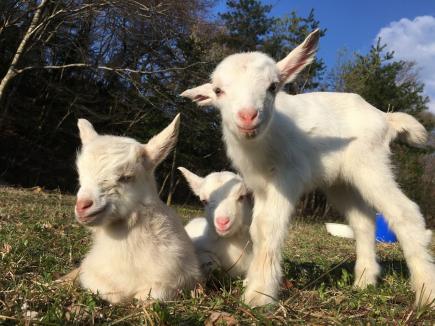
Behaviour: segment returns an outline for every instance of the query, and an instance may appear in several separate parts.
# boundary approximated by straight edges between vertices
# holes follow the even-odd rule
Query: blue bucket
[[[376,240],[380,242],[387,243],[392,243],[397,242],[397,240],[396,235],[392,232],[394,231],[390,230],[384,216],[380,213],[376,213]]]

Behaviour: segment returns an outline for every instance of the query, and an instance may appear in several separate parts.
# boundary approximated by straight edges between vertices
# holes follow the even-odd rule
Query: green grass
[[[77,266],[89,247],[90,243],[89,233],[75,222],[73,216],[74,197],[58,193],[45,193],[39,189],[31,190],[0,188],[0,324],[27,324],[31,323],[47,325],[72,324],[80,325],[99,324],[116,325],[167,324],[179,325],[262,324],[374,324],[433,325],[435,321],[435,312],[428,309],[414,310],[412,306],[414,296],[409,286],[406,264],[397,245],[379,245],[378,250],[384,271],[378,287],[356,292],[352,287],[352,271],[355,258],[353,241],[328,236],[322,224],[296,218],[285,247],[283,264],[287,281],[281,292],[280,303],[272,307],[251,309],[240,302],[240,296],[243,290],[240,280],[230,280],[225,277],[213,277],[194,299],[186,294],[176,302],[132,302],[113,306],[77,286],[52,284],[54,280]],[[195,208],[177,208],[183,218],[201,215]]]

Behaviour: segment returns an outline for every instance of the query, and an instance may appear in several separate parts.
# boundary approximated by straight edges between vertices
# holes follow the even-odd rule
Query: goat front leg
[[[55,280],[54,283],[59,284],[72,284],[76,283],[79,279],[80,273],[80,267],[78,267],[74,269],[67,274]]]
[[[154,300],[165,300],[174,299],[177,294],[177,290],[167,285],[161,284],[160,282],[156,282],[153,287],[144,286],[139,288],[133,297],[141,301]]]
[[[290,218],[294,210],[295,204],[299,198],[300,192],[295,188],[288,190],[277,183],[270,183],[266,192],[262,195],[255,194],[255,201],[253,215],[253,220],[251,225],[250,232],[253,243],[253,258],[248,271],[245,283],[247,286],[244,297],[244,302],[252,306],[261,306],[274,302],[277,298],[282,277],[281,260],[281,252],[284,241],[288,232],[288,226]],[[287,188],[298,183],[296,182],[289,182]]]

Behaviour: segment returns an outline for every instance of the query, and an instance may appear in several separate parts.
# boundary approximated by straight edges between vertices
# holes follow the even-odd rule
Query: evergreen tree
[[[272,27],[277,19],[269,17],[272,6],[270,5],[263,5],[259,0],[226,0],[227,10],[228,11],[218,14],[227,28],[228,34],[223,39],[229,47],[236,49],[239,51],[251,51],[260,50],[265,38],[270,32]]]
[[[354,59],[344,63],[339,67],[335,73],[333,84],[334,88],[339,91],[352,92],[359,94],[372,105],[383,111],[399,111],[414,114],[427,110],[428,97],[423,95],[424,84],[418,80],[413,63],[400,60],[398,61],[394,60],[394,52],[385,52],[386,45],[382,45],[380,38],[366,55],[355,54]]]
[[[277,60],[284,58],[289,53],[297,46],[303,42],[309,33],[316,29],[320,29],[320,38],[326,34],[326,29],[321,29],[319,21],[315,19],[315,13],[313,8],[307,17],[300,17],[294,10],[289,14],[275,20],[271,30],[270,36],[265,40],[264,51]],[[302,93],[306,90],[312,90],[318,88],[326,67],[322,59],[316,56],[312,64],[306,69],[304,69],[292,83],[288,85],[286,90],[292,94]]]
[[[315,14],[313,8],[307,17],[299,17],[294,10],[291,13],[280,18],[273,17],[269,17],[272,6],[268,5],[263,5],[259,0],[227,0],[228,11],[224,13],[219,14],[228,32],[221,37],[221,41],[226,46],[231,48],[233,52],[240,51],[252,51],[256,50],[265,52],[276,60],[282,59],[297,46],[302,43],[308,34],[320,26],[319,21],[315,19]],[[321,79],[325,69],[324,61],[317,57],[312,64],[306,69],[290,84],[286,86],[286,91],[295,94],[318,88]],[[322,29],[320,36],[325,36],[326,29]]]

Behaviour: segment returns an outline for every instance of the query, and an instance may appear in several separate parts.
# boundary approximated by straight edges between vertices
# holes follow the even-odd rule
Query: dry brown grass
[[[231,280],[223,275],[217,275],[210,280],[204,289],[199,290],[196,299],[187,294],[172,302],[132,302],[113,306],[76,286],[57,285],[52,281],[77,266],[89,246],[89,233],[73,221],[73,197],[56,193],[46,193],[40,189],[27,190],[10,188],[0,188],[0,247],[1,269],[0,292],[0,324],[87,325],[96,324],[119,325],[143,325],[172,324],[176,325],[297,324],[323,325],[328,324],[393,324],[412,325],[421,324],[434,325],[435,313],[427,309],[413,310],[413,294],[410,290],[407,278],[407,269],[397,245],[379,245],[379,255],[385,269],[379,287],[356,292],[352,287],[352,267],[355,259],[352,241],[329,236],[322,225],[309,220],[296,219],[284,253],[284,268],[286,276],[279,303],[272,307],[251,309],[240,302],[240,296],[243,290],[240,280]],[[179,206],[178,210],[185,218],[201,214],[197,210]]]

